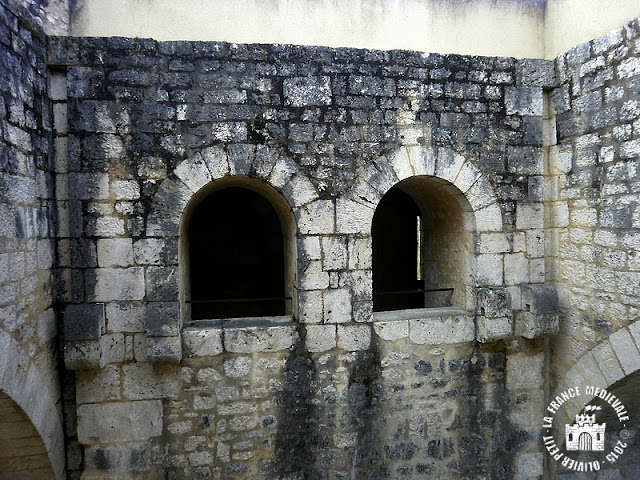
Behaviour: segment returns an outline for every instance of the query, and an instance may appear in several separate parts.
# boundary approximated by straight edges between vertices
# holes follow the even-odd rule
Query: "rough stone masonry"
[[[13,10],[3,7],[1,46],[3,69],[0,109],[4,190],[0,213],[4,234],[0,252],[0,312],[2,316],[0,371],[1,389],[28,414],[56,463],[55,476],[88,479],[211,479],[542,478],[556,469],[541,443],[541,421],[552,394],[577,384],[630,387],[640,366],[640,315],[638,163],[640,156],[640,23],[637,19],[603,37],[578,46],[554,61],[274,45],[249,45],[212,42],[157,42],[149,39],[48,37]],[[195,321],[191,319],[189,266],[194,260],[186,234],[192,214],[204,197],[229,186],[256,190],[274,206],[282,226],[290,310],[285,316]],[[435,214],[429,258],[439,276],[456,287],[450,306],[373,312],[372,220],[381,200],[396,184],[421,197]],[[633,479],[639,468],[630,455],[607,474]],[[60,339],[62,390],[41,372],[55,371],[55,340]],[[63,411],[66,459],[59,456]],[[578,406],[569,402],[560,414],[570,418]]]
[[[551,285],[545,285],[544,151],[545,89],[556,82],[553,62],[285,46],[180,42],[160,43],[148,40],[51,38],[49,60],[62,84],[66,74],[66,97],[53,103],[56,135],[68,145],[68,162],[57,172],[66,192],[57,197],[59,209],[69,221],[58,238],[58,298],[64,303],[65,363],[76,372],[77,431],[68,432],[83,450],[84,462],[68,468],[113,475],[182,478],[414,478],[488,475],[494,478],[540,476],[543,466],[535,419],[543,407],[544,343],[537,337],[557,331],[557,299]],[[200,191],[231,176],[256,179],[269,185],[286,201],[295,230],[293,292],[293,316],[258,320],[191,322],[181,296],[188,287],[180,261],[188,247],[181,238],[183,216]],[[458,221],[469,235],[467,276],[459,281],[467,295],[458,307],[372,313],[371,220],[380,198],[396,183],[413,176],[438,178],[465,213]]]

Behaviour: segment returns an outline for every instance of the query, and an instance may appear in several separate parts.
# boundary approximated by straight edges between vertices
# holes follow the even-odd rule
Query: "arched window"
[[[215,189],[200,201],[190,215],[187,234],[188,242],[190,297],[191,320],[274,316],[291,315],[292,309],[290,265],[285,262],[285,252],[291,249],[291,241],[287,225],[283,225],[281,218],[284,200],[280,199],[280,205],[273,205],[270,196],[280,196],[270,187],[248,180],[244,183],[218,184],[224,187]]]
[[[471,266],[472,232],[472,215],[464,215],[471,210],[464,196],[451,184],[434,177],[411,177],[392,187],[382,198],[375,212],[372,223],[373,281],[374,311],[381,311],[454,306],[471,309],[472,270]]]

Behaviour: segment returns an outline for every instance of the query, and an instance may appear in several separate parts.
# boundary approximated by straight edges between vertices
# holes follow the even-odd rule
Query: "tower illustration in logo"
[[[606,423],[600,424],[595,424],[595,414],[589,414],[586,412],[601,410],[600,406],[585,406],[585,414],[576,414],[576,422],[572,425],[565,424],[566,432],[566,447],[568,451],[604,451],[604,438]]]

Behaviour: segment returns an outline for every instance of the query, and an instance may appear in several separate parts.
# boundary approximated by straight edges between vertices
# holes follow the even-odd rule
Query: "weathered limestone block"
[[[128,238],[113,238],[111,239],[98,239],[97,244],[98,265],[101,267],[113,267],[118,266],[125,267],[133,265],[133,253],[132,240]]]
[[[134,300],[143,300],[145,293],[144,269],[139,267],[132,267],[128,268],[100,268],[93,271],[95,275],[95,282],[92,286],[88,279],[89,288],[93,287],[93,300],[100,302]]]
[[[611,385],[625,377],[625,375],[608,339],[595,346],[592,351],[595,359],[607,382],[607,385]]]
[[[101,340],[84,340],[80,341],[65,342],[64,351],[65,367],[70,370],[97,368],[101,368],[106,364],[103,354],[104,351]]]
[[[351,294],[348,289],[340,288],[336,289],[329,289],[324,292],[324,324],[341,323],[349,323],[351,320],[352,309]]]
[[[147,304],[146,313],[146,330],[149,336],[174,336],[179,334],[179,311],[180,307],[179,302],[156,302],[154,301]]]
[[[77,418],[78,424],[77,429],[79,441],[85,445],[104,443],[117,443],[121,444],[138,441],[147,441],[151,438],[162,434],[163,416],[162,404],[160,400],[142,400],[144,401],[119,402],[100,404],[86,404],[77,406]]]
[[[474,318],[472,314],[466,313],[449,314],[443,313],[439,316],[431,316],[430,312],[423,318],[413,319],[409,320],[409,337],[414,343],[421,344],[451,344],[474,341],[475,337],[475,333]]]
[[[337,342],[336,339],[336,325],[308,325],[306,328],[305,347],[310,352],[321,352],[330,350],[336,347]]]
[[[365,232],[369,230],[373,218],[374,210],[366,205],[345,199],[338,199],[336,202],[336,231],[340,233],[358,233]]]
[[[409,320],[399,320],[381,321],[377,320],[377,314],[374,314],[374,321],[373,325],[374,331],[382,340],[394,341],[409,337]]]
[[[163,398],[176,398],[179,392],[179,378],[177,370],[180,367],[176,365],[154,365],[150,363],[138,362],[133,362],[122,366],[123,375],[122,392],[125,398],[129,400],[141,400]]]
[[[111,332],[140,332],[144,331],[146,314],[146,304],[131,302],[122,303],[115,302],[106,304],[107,330]]]
[[[300,323],[311,324],[317,324],[322,322],[323,316],[323,290],[312,290],[310,291],[300,291],[299,295],[298,314]]]
[[[283,91],[286,106],[299,107],[315,105],[331,105],[332,95],[330,82],[330,78],[326,76],[318,77],[298,77],[286,79],[283,84]]]
[[[107,365],[103,368],[99,369],[84,370],[76,372],[76,401],[80,404],[119,400],[121,399],[121,390],[120,392],[121,381],[120,368],[116,365]]]
[[[224,347],[225,351],[236,353],[274,352],[291,349],[298,340],[298,334],[294,324],[286,324],[274,326],[243,326],[242,321],[246,322],[251,320],[239,320],[224,323]],[[273,323],[277,323],[280,319],[276,318]],[[267,318],[265,325],[269,322]]]
[[[124,334],[120,333],[110,333],[102,336],[100,342],[103,353],[104,364],[113,363],[122,363],[125,358],[125,353],[126,347]]]
[[[147,299],[152,301],[167,302],[178,300],[178,268],[174,266],[150,266],[146,268],[146,289]]]
[[[516,67],[516,78],[518,84],[527,86],[544,87],[555,87],[557,84],[555,68],[553,60],[534,59],[530,58],[526,58],[517,60]]]
[[[183,330],[182,335],[183,343],[186,356],[192,357],[209,356],[215,356],[223,352],[222,337],[222,321],[219,322],[200,322],[197,324],[189,326]]]
[[[105,474],[104,478],[108,478],[107,475],[112,475],[116,478],[120,478],[117,472],[129,472],[126,476],[129,476],[131,471],[136,471],[136,478],[141,478],[137,472],[142,471],[148,474],[151,467],[151,449],[149,444],[145,442],[143,443],[127,443],[119,445],[95,446],[85,450],[85,462],[89,475],[83,475],[83,479],[97,480],[89,471],[96,469],[109,471],[109,474]],[[151,478],[151,473],[149,476],[145,475],[146,478]]]
[[[330,200],[318,200],[302,207],[294,210],[299,230],[301,234],[326,234],[334,232],[335,224],[335,215],[334,202]]]
[[[133,243],[133,254],[136,265],[170,265],[178,263],[178,239],[173,239],[144,238]]]
[[[539,389],[543,388],[544,353],[539,353],[531,356],[521,352],[512,354],[507,357],[506,377],[506,386],[508,390],[529,389]]]
[[[80,341],[97,340],[105,333],[105,305],[102,303],[94,304],[74,304],[70,305],[65,309],[63,317],[64,331],[64,336],[65,342]]]
[[[523,311],[528,311],[535,315],[542,314],[552,314],[558,312],[558,294],[555,286],[546,284],[533,284],[529,285],[524,285],[521,287],[522,295],[522,307]]]
[[[628,375],[640,369],[640,352],[627,328],[622,328],[609,337],[609,341],[618,359],[625,374]]]
[[[164,362],[173,363],[181,361],[182,357],[182,345],[180,335],[177,336],[147,337],[147,357],[150,361],[160,363]]]
[[[555,313],[539,314],[534,314],[530,312],[521,311],[516,314],[515,323],[515,333],[516,335],[531,339],[546,335],[558,333],[559,331],[559,314]]]
[[[350,351],[365,350],[369,348],[371,341],[371,327],[368,325],[338,325],[337,334],[337,344],[339,348]]]
[[[518,115],[541,116],[543,112],[543,89],[540,87],[505,87],[505,98],[507,115]]]
[[[475,319],[477,323],[476,340],[482,343],[486,343],[493,342],[511,337],[513,333],[513,322],[512,317],[489,318],[484,316],[479,316]]]

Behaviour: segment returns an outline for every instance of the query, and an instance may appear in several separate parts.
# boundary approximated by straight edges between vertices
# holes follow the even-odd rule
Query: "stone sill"
[[[290,315],[283,316],[248,317],[221,319],[209,319],[195,320],[188,322],[183,329],[201,329],[212,328],[235,329],[243,329],[261,327],[286,326],[296,325],[297,323],[294,317]]]
[[[374,330],[379,337],[384,340],[394,341],[406,338],[417,344],[425,344],[438,345],[471,342],[475,340],[475,313],[455,307],[442,307],[379,312],[374,312]]]
[[[463,310],[458,307],[435,307],[433,308],[427,308],[374,312],[373,316],[374,322],[383,321],[410,320],[415,320],[439,317],[473,315],[471,312]]]
[[[292,316],[278,316],[274,317],[239,318],[216,320],[200,320],[190,323],[183,329],[182,336],[185,355],[189,357],[211,356],[220,354],[224,351],[234,353],[275,352],[292,349],[298,339],[297,324]]]

